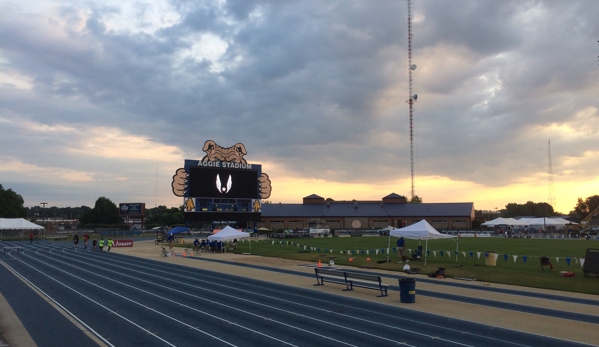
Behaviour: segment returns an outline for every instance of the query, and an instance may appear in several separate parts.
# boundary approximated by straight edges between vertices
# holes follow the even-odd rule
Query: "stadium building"
[[[408,203],[406,197],[393,193],[377,201],[331,201],[314,194],[303,198],[303,204],[262,204],[261,222],[257,223],[257,227],[265,227],[272,230],[281,229],[287,230],[306,229],[317,223],[332,229],[380,229],[387,226],[400,227],[410,225],[424,219],[436,229],[470,229],[475,216],[473,202],[457,203],[426,203],[414,204]]]

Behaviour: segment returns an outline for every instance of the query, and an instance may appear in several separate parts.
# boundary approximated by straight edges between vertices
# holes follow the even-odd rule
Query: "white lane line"
[[[230,346],[235,346],[235,345],[205,331],[199,329],[180,320],[171,317],[166,314],[156,310],[148,306],[110,290],[90,281],[81,278],[57,267],[48,264],[38,259],[33,259],[58,271],[62,272],[76,279],[87,283],[98,288],[144,308],[164,317],[186,326],[191,329],[205,334]],[[167,299],[143,289],[118,281],[114,280],[92,272],[90,275],[97,276],[104,280],[108,280],[121,285],[135,289],[137,293],[142,292],[147,294],[193,310],[195,311],[235,326],[242,329],[248,330],[265,337],[287,345],[296,346],[287,342],[260,332],[255,331],[232,321],[213,315],[204,311],[183,305],[173,300]],[[115,314],[170,345],[174,346],[161,338],[113,311],[105,307],[108,311]],[[45,274],[43,274],[47,277],[75,292],[84,297],[84,295],[71,288],[65,284]],[[68,266],[78,267],[61,261],[57,261]],[[23,263],[41,273],[44,273],[28,264]],[[105,267],[90,265],[96,268],[105,269]],[[162,287],[174,291],[171,287],[161,286]],[[101,306],[100,304],[88,298],[88,299]],[[153,284],[152,282],[146,281],[148,283]],[[264,317],[262,316],[255,315],[259,317]]]
[[[469,335],[476,337],[505,343],[509,343],[516,346],[531,347],[530,345],[526,345],[484,335],[468,332],[439,325],[420,321],[416,321],[409,319],[381,313],[366,309],[360,308],[352,308],[360,311],[367,312],[389,317],[390,320],[403,320],[422,325],[431,327],[435,329],[442,329]],[[285,299],[275,296],[266,295],[261,293],[239,288],[233,286],[234,290],[251,294],[252,297],[261,296],[273,300],[283,301],[286,303],[310,308],[315,310],[327,312],[340,315],[344,315],[340,313],[301,303],[289,301],[290,296],[297,296],[301,299],[301,295],[287,293],[282,291],[274,290],[273,291],[285,294]],[[128,267],[123,267],[116,265],[113,266],[155,277],[163,279],[155,273],[160,272],[170,276],[179,277],[189,282],[190,278],[183,275],[174,274],[167,271],[158,270],[152,267],[152,274],[131,269],[131,266],[148,270],[147,266],[143,266],[113,259],[109,259],[114,263],[124,264]],[[193,277],[192,281],[209,283],[220,287],[231,289],[231,287],[223,284],[215,284],[208,281],[204,281]],[[226,296],[229,294],[209,290],[199,287],[199,289],[212,292]],[[372,322],[356,317],[350,317],[350,318],[372,324]],[[527,332],[521,332],[526,334],[544,337],[548,336]],[[405,330],[400,328],[383,324],[391,329]],[[433,337],[444,340],[438,336],[424,334],[424,336]],[[247,285],[256,288],[259,292],[262,288],[255,285]],[[553,339],[571,342],[573,341],[550,337]],[[330,303],[329,301],[317,299],[312,299],[323,302]],[[492,325],[476,323],[477,324],[493,327]],[[506,330],[519,331],[514,329],[500,328]],[[364,301],[365,300],[354,298],[356,300]],[[452,341],[447,341],[453,343],[459,343]],[[408,332],[414,333],[412,330]],[[103,257],[101,259],[108,259]],[[455,320],[464,321],[460,319]],[[234,283],[232,281],[227,282]]]
[[[411,319],[386,314],[362,308],[351,308],[359,311],[371,313],[376,313],[377,315],[389,317],[390,320],[403,320],[437,329],[442,329],[462,334],[467,334],[476,337],[523,347],[535,347],[529,345],[483,335],[439,325],[420,321],[415,321]],[[262,296],[272,300],[284,301],[286,303],[309,307],[317,310],[343,315],[334,311],[327,310],[297,302],[290,302],[289,299],[292,296],[297,296],[302,300],[303,296],[273,289],[272,291],[286,295],[284,299],[277,296],[268,296],[259,292],[263,288],[259,286],[249,284],[244,288],[251,287],[257,288],[258,292],[237,288],[233,286],[237,291],[249,293],[253,296]],[[554,339],[560,341],[579,343],[583,345],[594,346],[580,342],[562,339],[525,331],[521,331],[502,327],[498,329],[518,332],[531,335]],[[182,275],[174,274],[170,272],[153,269],[153,273],[160,272],[172,276],[185,278],[187,281],[189,278]],[[232,287],[222,284],[218,284],[193,278],[192,280],[199,282],[211,283],[211,285],[220,286],[228,289]],[[459,321],[486,326],[494,328],[499,328],[488,324],[478,323],[473,323],[464,319],[452,318]],[[139,268],[147,269],[147,267],[119,261],[113,259],[113,261],[131,266],[135,266]],[[358,317],[351,317],[352,319],[361,320],[368,323],[373,323]],[[326,303],[330,303],[330,301],[311,298],[313,300]],[[352,299],[370,303],[372,302],[357,298]],[[221,281],[235,284],[235,282],[222,279]],[[156,276],[152,273],[146,273],[150,276]],[[134,271],[129,266],[125,268]],[[219,294],[226,295],[226,294],[218,292]]]
[[[211,290],[203,288],[198,288],[206,291],[235,299],[252,303],[256,305],[263,306],[275,310],[308,318],[314,321],[333,326],[343,329],[373,337],[390,342],[397,343],[398,341],[390,339],[363,331],[351,328],[324,320],[299,314],[290,311],[277,308],[233,295],[228,294],[218,291]],[[253,296],[261,296],[273,300],[281,301],[287,303],[291,303],[295,305],[310,309],[344,316],[344,317],[372,324],[370,321],[356,317],[348,317],[343,314],[313,306],[294,302],[290,302],[284,299],[242,289],[236,288],[236,290],[250,294]],[[465,346],[472,346],[455,341],[450,340],[434,335],[416,332],[398,327],[380,323],[376,326],[383,326],[392,329],[430,338],[438,339],[453,344]],[[128,267],[113,265],[113,266],[156,278],[165,279],[157,275],[135,270]],[[174,290],[169,287],[156,284],[156,283],[137,278],[137,280],[192,296],[193,297],[201,298],[201,297],[177,290]],[[158,270],[159,272],[163,272],[176,277],[180,277],[188,281],[190,279],[182,275],[178,275]],[[197,289],[198,287],[184,282],[179,284]],[[217,303],[228,308],[237,309],[237,308],[223,304]],[[208,282],[196,279],[192,279],[199,282]],[[216,284],[225,288],[231,288],[227,286]],[[113,260],[113,262],[124,263],[119,261]],[[392,316],[394,319],[398,317]],[[180,305],[186,307],[185,305],[179,304]]]
[[[71,312],[65,307],[61,305],[61,304],[30,281],[13,268],[7,265],[6,263],[2,262],[4,266],[8,268],[12,272],[38,291],[43,294],[46,298],[52,302],[71,317],[78,322],[88,330],[94,334],[95,336],[106,344],[115,347],[101,335]]]
[[[256,305],[266,307],[270,309],[307,318],[313,321],[361,334],[394,343],[398,343],[396,340],[390,339],[361,330],[351,328],[324,320],[311,317],[305,315],[259,303],[251,300],[240,298],[236,296],[226,294],[216,291],[201,288],[202,290],[221,295],[242,301],[248,302]],[[192,297],[203,299],[205,298],[182,291],[173,289],[169,286],[162,285],[135,277],[129,275],[129,278],[135,279],[144,283],[167,289],[173,292],[178,292],[186,295]],[[351,346],[351,344],[322,335],[314,332],[277,321],[272,322],[294,329],[315,335],[319,337],[323,338]],[[111,279],[113,282],[156,296],[162,300],[166,300],[183,307],[198,311],[195,308],[187,306],[176,301],[164,298],[122,282]],[[229,309],[239,311],[243,313],[265,319],[271,319],[266,317],[243,310],[236,307],[216,302],[211,302]],[[432,335],[413,332],[409,330],[385,325],[390,328],[428,337],[432,337]],[[115,265],[115,267],[126,269],[130,271],[162,279],[161,277],[156,275],[138,271]],[[317,308],[307,305],[301,305],[311,309],[316,309],[320,311],[329,312],[329,311]],[[453,341],[447,340],[437,337],[442,340],[456,344],[466,346],[470,346]],[[186,283],[179,284],[197,289],[196,287]],[[62,262],[67,266],[75,266],[70,264]],[[102,268],[101,266],[89,265],[98,268]],[[258,294],[267,297],[269,296]]]

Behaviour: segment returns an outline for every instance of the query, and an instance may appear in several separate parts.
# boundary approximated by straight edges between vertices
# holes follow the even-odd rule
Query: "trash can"
[[[496,266],[496,261],[495,252],[493,251],[485,251],[485,265],[488,266]]]
[[[405,303],[414,303],[415,301],[415,280],[413,279],[399,279],[400,297],[400,302]]]

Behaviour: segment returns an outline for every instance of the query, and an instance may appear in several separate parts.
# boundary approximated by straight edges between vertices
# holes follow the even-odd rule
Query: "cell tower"
[[[417,68],[415,64],[412,64],[412,41],[411,18],[411,0],[407,0],[408,12],[408,60],[409,82],[409,100],[405,102],[409,103],[409,120],[410,142],[410,152],[411,174],[411,198],[414,198],[415,194],[414,173],[414,165],[413,126],[413,106],[417,99],[417,94],[412,94],[412,71]]]
[[[550,140],[548,140],[548,204],[552,206],[555,210],[555,201],[554,190],[553,177],[552,162],[551,153]]]

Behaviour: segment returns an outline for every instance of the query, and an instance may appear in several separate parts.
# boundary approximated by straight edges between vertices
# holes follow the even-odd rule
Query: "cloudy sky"
[[[337,200],[378,200],[392,192],[411,197],[409,118],[407,6],[406,0],[306,1],[66,0],[0,0],[0,184],[22,195],[26,206],[92,206],[101,195],[115,202],[145,202],[147,206],[180,206],[183,201],[171,192],[172,177],[185,159],[201,159],[203,143],[209,139],[226,148],[243,142],[248,162],[262,165],[274,184],[270,202],[297,203],[310,193]],[[548,1],[414,0],[412,4],[413,58],[413,92],[418,94],[414,112],[414,161],[415,193],[426,202],[473,202],[476,209],[500,209],[509,203],[548,202],[552,176],[556,211],[569,212],[577,201],[599,193],[599,7],[596,1]],[[549,150],[553,175],[549,175]]]

